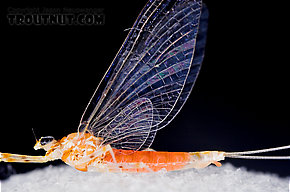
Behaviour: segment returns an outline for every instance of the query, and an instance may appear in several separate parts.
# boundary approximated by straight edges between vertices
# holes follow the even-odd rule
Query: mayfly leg
[[[4,153],[0,153],[0,163],[1,161],[6,162],[12,162],[29,163],[42,163],[50,161],[50,159],[46,156],[34,156],[24,155],[16,154]]]

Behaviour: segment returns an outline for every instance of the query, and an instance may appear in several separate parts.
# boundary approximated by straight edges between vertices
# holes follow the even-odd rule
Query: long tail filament
[[[236,152],[227,152],[225,153],[225,157],[233,158],[250,159],[267,159],[284,160],[290,160],[290,156],[260,156],[248,155],[250,154],[254,154],[268,152],[277,151],[286,149],[290,149],[290,145],[286,145],[288,146],[284,146],[272,148],[263,149],[250,151]]]

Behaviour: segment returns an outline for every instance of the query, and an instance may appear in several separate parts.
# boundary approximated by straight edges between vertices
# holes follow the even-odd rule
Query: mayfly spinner
[[[41,163],[59,159],[81,171],[140,172],[158,171],[162,169],[169,171],[190,168],[203,168],[213,163],[217,166],[221,166],[220,161],[226,157],[235,158],[266,159],[290,159],[290,156],[256,156],[246,155],[285,149],[289,149],[290,145],[281,147],[254,151],[240,152],[207,151],[201,152],[159,152],[149,149],[153,141],[157,131],[168,125],[181,109],[191,92],[200,69],[203,58],[206,38],[208,13],[206,8],[200,0],[150,0],[141,12],[114,60],[92,96],[83,114],[78,128],[78,132],[70,134],[60,140],[56,140],[52,137],[43,137],[35,144],[34,149],[43,149],[47,152],[45,156],[33,156],[4,153],[0,153],[0,161],[9,162]]]

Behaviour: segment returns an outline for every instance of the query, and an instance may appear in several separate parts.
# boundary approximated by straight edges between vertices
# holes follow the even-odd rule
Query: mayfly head
[[[55,137],[49,136],[45,136],[47,137],[41,137],[36,143],[34,147],[35,150],[42,149],[46,150],[46,151],[50,149],[51,146],[57,142],[54,138]]]

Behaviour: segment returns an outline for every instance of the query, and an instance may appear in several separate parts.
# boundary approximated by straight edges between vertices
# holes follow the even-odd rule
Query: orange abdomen
[[[123,150],[113,149],[115,156],[116,162],[120,164],[119,168],[126,172],[149,172],[150,170],[154,171],[158,171],[164,168],[168,171],[181,169],[189,163],[191,157],[189,153],[183,152],[167,152],[145,151],[141,151]],[[103,161],[105,162],[114,163],[113,159],[110,153],[107,153]]]

